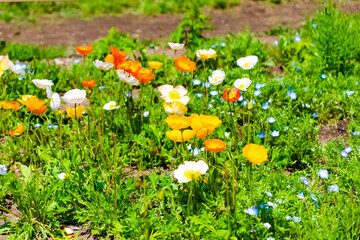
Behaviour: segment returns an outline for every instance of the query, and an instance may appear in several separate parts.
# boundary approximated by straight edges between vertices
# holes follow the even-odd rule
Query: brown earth
[[[123,33],[129,32],[133,37],[137,36],[143,40],[154,40],[167,39],[170,34],[174,32],[183,15],[181,14],[163,14],[155,16],[145,16],[133,15],[117,17],[101,17],[88,21],[47,16],[39,17],[37,23],[31,23],[21,24],[18,22],[5,23],[0,21],[0,39],[5,41],[28,42],[43,45],[80,45],[85,43],[89,44],[100,37],[106,36],[110,28],[114,27],[118,29]],[[237,6],[225,10],[217,9],[203,12],[207,15],[211,17],[214,30],[205,32],[205,36],[215,36],[224,35],[228,33],[236,33],[244,31],[248,26],[252,32],[262,32],[273,28],[279,25],[296,28],[301,27],[301,23],[318,8],[322,5],[309,0],[307,0],[274,5],[264,2],[260,2],[246,1]],[[360,11],[360,2],[353,0],[349,1],[341,8],[352,13]],[[273,38],[264,36],[259,39],[272,42]]]
[[[330,123],[326,125],[322,125],[320,130],[319,131],[319,142],[322,143],[326,143],[341,136],[344,138],[348,137],[347,136],[347,126],[349,123],[349,121],[340,120],[340,121],[334,123]]]

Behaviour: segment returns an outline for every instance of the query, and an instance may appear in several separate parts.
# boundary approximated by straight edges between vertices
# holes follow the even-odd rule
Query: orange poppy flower
[[[241,95],[241,93],[239,89],[235,88],[228,88],[230,89],[226,89],[222,92],[224,92],[224,95],[221,97],[227,101],[232,102],[233,102],[239,99]]]
[[[139,80],[140,83],[147,83],[151,81],[154,77],[153,72],[152,74],[152,69],[143,68],[142,67],[139,71],[132,74],[135,78]]]
[[[94,87],[96,85],[96,81],[92,80],[88,80],[90,81],[82,81],[82,85],[85,87],[89,87],[87,88]]]
[[[36,97],[34,96],[30,96],[32,97],[28,97],[24,98],[27,100],[22,99],[18,99],[19,102],[27,106],[27,109],[35,114],[41,114],[46,112],[47,108],[44,102]]]
[[[188,57],[182,56],[175,58],[175,66],[176,66],[178,70],[185,72],[191,72],[195,70],[196,70],[196,63],[192,61],[188,58]]]
[[[142,65],[140,62],[136,61],[133,61],[129,60],[127,61],[123,61],[119,64],[117,66],[118,69],[123,69],[127,72],[131,74],[137,72],[141,69]]]
[[[23,124],[21,124],[23,123],[19,124],[17,128],[15,130],[11,131],[9,131],[9,135],[12,137],[21,135],[24,131]]]
[[[105,58],[105,60],[104,61],[109,63],[113,63],[115,66],[115,58],[112,54],[108,54]]]
[[[93,50],[93,46],[78,46],[80,47],[76,47],[76,51],[79,53],[83,55],[87,55],[91,53]]]
[[[114,47],[111,50],[112,55],[116,58],[117,61],[122,60],[124,60],[126,57],[127,55],[128,54]]]
[[[219,139],[207,139],[204,141],[205,147],[208,151],[215,152],[219,152],[225,149],[226,147],[226,146],[225,142]]]
[[[256,164],[260,164],[267,160],[268,156],[267,154],[267,150],[263,146],[255,144],[246,144],[242,151],[245,157],[252,163]]]
[[[6,103],[4,103],[3,108],[8,110],[13,109],[17,111],[18,109],[19,111],[20,105],[17,101],[10,101]]]
[[[1,101],[0,102],[0,109],[2,109],[6,103],[7,102]]]
[[[163,63],[156,61],[152,61],[148,62],[148,65],[153,69],[159,69],[163,64]]]

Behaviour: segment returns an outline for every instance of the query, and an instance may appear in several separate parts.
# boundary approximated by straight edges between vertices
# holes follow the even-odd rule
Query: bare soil
[[[108,34],[108,30],[112,27],[119,29],[123,33],[129,32],[131,36],[138,37],[142,40],[156,40],[167,39],[171,33],[175,31],[183,16],[182,14],[161,14],[163,15],[151,16],[132,15],[117,17],[100,17],[89,21],[85,21],[77,19],[59,18],[54,16],[39,17],[37,23],[31,23],[9,22],[11,23],[0,22],[0,40],[33,43],[43,45],[81,45],[85,43],[89,44],[93,41]],[[212,24],[215,30],[205,32],[205,36],[219,36],[244,31],[248,26],[252,32],[261,32],[272,29],[278,25],[295,28],[301,27],[302,22],[318,8],[322,8],[321,4],[309,0],[297,1],[275,5],[264,2],[255,2],[246,0],[237,6],[225,10],[221,9],[207,10],[203,12],[208,16],[212,18]],[[360,11],[360,2],[354,0],[350,0],[341,7],[346,11],[353,13]],[[266,36],[261,36],[260,39],[273,42],[273,38]]]
[[[326,125],[322,125],[320,130],[319,131],[319,142],[322,143],[326,143],[332,140],[332,139],[336,139],[341,136],[345,138],[347,137],[347,126],[349,123],[349,121],[341,120],[336,123],[330,123]]]

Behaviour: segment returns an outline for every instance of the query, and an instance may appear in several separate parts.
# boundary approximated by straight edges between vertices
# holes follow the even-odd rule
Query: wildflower
[[[219,139],[207,139],[204,141],[205,147],[208,151],[215,152],[219,152],[225,149],[226,147],[226,146],[225,142]]]
[[[319,117],[318,116],[318,115],[315,111],[313,114],[314,119],[315,118]]]
[[[315,201],[319,201],[318,200],[315,195],[316,194],[310,193],[311,199],[311,200],[317,202]]]
[[[200,85],[201,83],[202,82],[198,79],[194,79],[193,82],[194,85]]]
[[[342,151],[340,152],[341,156],[346,157],[348,157],[348,153],[346,151]]]
[[[208,82],[204,82],[202,85],[202,87],[209,88],[210,88],[211,84]]]
[[[300,181],[306,185],[310,185],[310,184],[306,177],[300,177],[297,179],[302,180]]]
[[[214,85],[218,85],[222,83],[224,81],[225,77],[225,72],[221,70],[216,70],[212,72],[212,76],[209,76],[208,79],[210,84]]]
[[[270,229],[271,227],[272,226],[268,223],[264,223],[264,227]]]
[[[191,120],[191,127],[195,132],[196,130],[196,137],[199,138],[204,138],[213,132],[215,128],[219,126],[222,122],[218,117],[209,115],[203,115],[193,114],[190,116]]]
[[[152,69],[143,68],[142,67],[139,71],[132,74],[135,78],[139,80],[140,83],[145,83],[143,84],[150,82],[154,77],[153,72],[152,74]]]
[[[265,86],[267,84],[265,83],[266,84],[256,83],[255,86],[256,89],[259,89]]]
[[[317,24],[315,24],[311,25],[315,28],[317,27]]]
[[[216,51],[210,48],[209,50],[204,49],[200,50],[196,50],[198,51],[196,53],[197,57],[204,59],[206,59],[215,58],[217,56]]]
[[[256,90],[255,92],[254,90],[254,95],[257,96],[258,96],[262,93],[261,92],[260,90]]]
[[[224,133],[225,137],[229,137],[230,135],[230,133],[228,132],[226,132]]]
[[[290,90],[287,94],[287,96],[291,98],[292,100],[296,100],[297,96],[295,92],[291,91]]]
[[[16,111],[20,109],[20,106],[18,102],[16,101],[9,101],[5,103],[6,102],[4,102],[2,107],[7,110],[8,110],[12,109]]]
[[[8,170],[7,171],[6,165],[2,164],[0,166],[0,175],[2,175],[6,174]]]
[[[237,60],[237,65],[241,67],[242,69],[247,70],[251,69],[256,65],[258,61],[258,58],[259,57],[251,55],[253,56],[249,56],[241,58]]]
[[[183,142],[187,141],[191,139],[195,136],[196,132],[192,130],[185,130],[183,131],[177,130],[166,131],[166,137],[167,137],[171,140],[177,142]]]
[[[253,206],[249,208],[244,210],[244,212],[250,214],[248,215],[257,216],[258,214],[258,209],[255,208],[255,206]]]
[[[271,118],[267,118],[267,120],[269,123],[273,123],[276,122],[275,118],[273,117],[269,117]]]
[[[352,147],[348,146],[350,147],[346,147],[344,151],[347,153],[349,153],[353,151]]]
[[[165,121],[171,129],[176,130],[184,129],[189,127],[191,125],[191,121],[192,121],[191,117],[182,116],[174,115],[169,115],[165,120]]]
[[[177,68],[179,70],[183,72],[194,72],[192,71],[196,70],[196,63],[192,61],[188,58],[184,56],[180,56],[175,59],[175,65]]]
[[[227,45],[223,42],[221,42],[220,45],[221,47],[225,47]]]
[[[188,109],[183,103],[178,101],[173,101],[175,102],[167,103],[165,101],[164,106],[165,112],[168,114],[175,114],[179,116],[181,116],[186,113]]]
[[[124,52],[115,47],[114,46],[111,50],[111,54],[108,54],[105,59],[105,63],[106,62],[114,64],[115,69],[118,69],[119,64],[121,64],[123,62],[127,55],[128,54]]]
[[[270,237],[269,237],[265,240],[276,240],[274,238]]]
[[[214,96],[218,95],[218,91],[212,90],[214,91],[210,91],[210,95]]]
[[[50,105],[50,107],[54,112],[58,112],[59,109],[61,104],[61,100],[59,94],[57,93],[53,93],[51,96]]]
[[[250,79],[246,78],[241,78],[243,79],[237,79],[234,83],[235,88],[240,89],[238,90],[246,91],[249,86],[251,85],[252,81]]]
[[[179,168],[174,171],[174,176],[178,181],[180,183],[184,183],[191,182],[191,181],[199,179],[201,175],[207,174],[206,173],[208,169],[208,165],[202,160],[197,162],[190,161],[186,161],[178,167]]]
[[[347,90],[346,93],[349,97],[350,96],[354,94],[356,92],[354,91]]]
[[[267,160],[268,157],[267,152],[267,151],[263,146],[255,144],[246,144],[242,151],[245,157],[252,163],[256,164],[260,164]]]
[[[360,132],[358,131],[354,131],[353,134],[355,136],[360,136]]]
[[[121,107],[118,105],[117,106],[115,101],[113,101],[106,103],[103,107],[103,109],[107,110],[111,110],[118,109]]]
[[[142,64],[140,62],[136,61],[133,61],[129,60],[127,61],[123,61],[117,65],[118,70],[119,69],[122,69],[126,71],[128,73],[132,74],[137,72],[142,68]]]
[[[15,130],[11,131],[9,131],[9,135],[12,137],[21,135],[24,131],[24,128],[22,123],[20,123]]]
[[[61,180],[63,180],[69,177],[69,174],[64,173],[60,173],[59,175],[58,173],[58,178]]]
[[[339,192],[339,186],[335,185],[330,185],[328,188],[329,191],[332,192]]]
[[[177,43],[173,43],[169,42],[168,44],[172,50],[177,51],[183,49],[184,45],[184,44]]]
[[[57,129],[58,127],[58,125],[48,124],[47,126],[48,128]]]
[[[325,74],[321,74],[321,78],[324,79],[328,78],[327,77],[327,75]]]
[[[301,192],[296,196],[300,199],[304,199],[304,192]]]
[[[87,88],[94,87],[96,85],[96,81],[92,80],[88,80],[90,81],[82,81],[82,85],[85,87],[89,87]]]
[[[119,69],[118,71],[117,69],[117,74],[120,80],[125,83],[131,85],[139,85],[139,80],[130,74],[126,73],[124,69]]]
[[[94,60],[96,61],[93,61],[94,66],[100,70],[106,71],[115,66],[114,65],[113,63],[103,62],[98,60]]]
[[[78,46],[80,47],[76,47],[76,51],[79,53],[83,55],[87,55],[91,53],[93,50],[93,46]]]
[[[74,118],[76,117],[77,119],[81,116],[85,109],[85,107],[83,106],[77,106],[76,108],[72,108],[68,107],[67,106],[66,111],[69,116],[69,117]]]
[[[182,85],[181,87],[181,85],[174,88],[172,85],[163,85],[159,87],[159,90],[161,94],[161,98],[165,100],[166,103],[170,103],[176,101],[178,101],[184,104],[185,106],[190,100],[190,99],[187,95],[186,97],[187,91]]]
[[[327,170],[325,169],[321,169],[318,171],[318,176],[319,174],[320,178],[324,179],[322,178],[328,178],[329,176],[329,174]]]
[[[290,216],[286,216],[286,220],[289,220],[293,217]]]
[[[301,40],[302,39],[298,36],[295,36],[294,38],[295,42],[300,42]]]
[[[33,126],[36,128],[38,128],[42,126],[40,123],[37,123]]]
[[[259,133],[257,134],[261,140],[263,138],[267,135],[265,133]]]
[[[46,89],[52,86],[53,86],[53,82],[50,80],[45,79],[41,80],[37,79],[35,79],[31,81],[37,86],[37,87],[42,89]]]
[[[103,86],[98,86],[98,89],[101,90],[105,89],[107,87]]]
[[[143,114],[144,117],[148,117],[150,112],[149,111],[145,111]]]
[[[271,132],[271,136],[276,137],[278,137],[280,134],[280,132],[276,130],[275,130]]]
[[[232,102],[233,102],[237,100],[238,100],[241,95],[241,92],[236,88],[228,88],[223,91],[224,95],[221,97],[227,101]]]
[[[301,219],[298,217],[293,216],[292,218],[295,223],[300,222],[301,222]]]
[[[274,40],[273,43],[274,46],[278,46],[279,42],[278,40]]]
[[[47,108],[44,102],[36,97],[34,96],[30,96],[32,97],[27,97],[20,99],[18,99],[19,102],[27,106],[27,109],[35,114],[41,114],[46,112]]]
[[[148,62],[148,65],[153,69],[159,69],[163,64],[163,63],[156,61],[152,61]]]
[[[270,197],[274,196],[270,193],[270,192],[266,190],[265,192],[267,196],[268,195]]]
[[[195,156],[199,155],[201,151],[199,148],[193,148],[195,149],[190,149],[191,154]]]
[[[267,102],[266,102],[262,104],[262,108],[265,110],[267,110],[270,106],[271,105]]]
[[[65,93],[63,97],[61,98],[66,102],[72,104],[79,104],[83,102],[86,98],[86,90],[72,89]]]

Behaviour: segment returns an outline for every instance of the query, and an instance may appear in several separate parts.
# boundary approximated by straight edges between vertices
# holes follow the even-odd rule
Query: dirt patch
[[[345,139],[347,136],[347,126],[349,123],[350,122],[345,120],[341,120],[336,123],[331,123],[322,126],[319,132],[319,142],[322,143],[326,143],[332,140],[332,139],[336,139],[340,136],[344,137]]]

